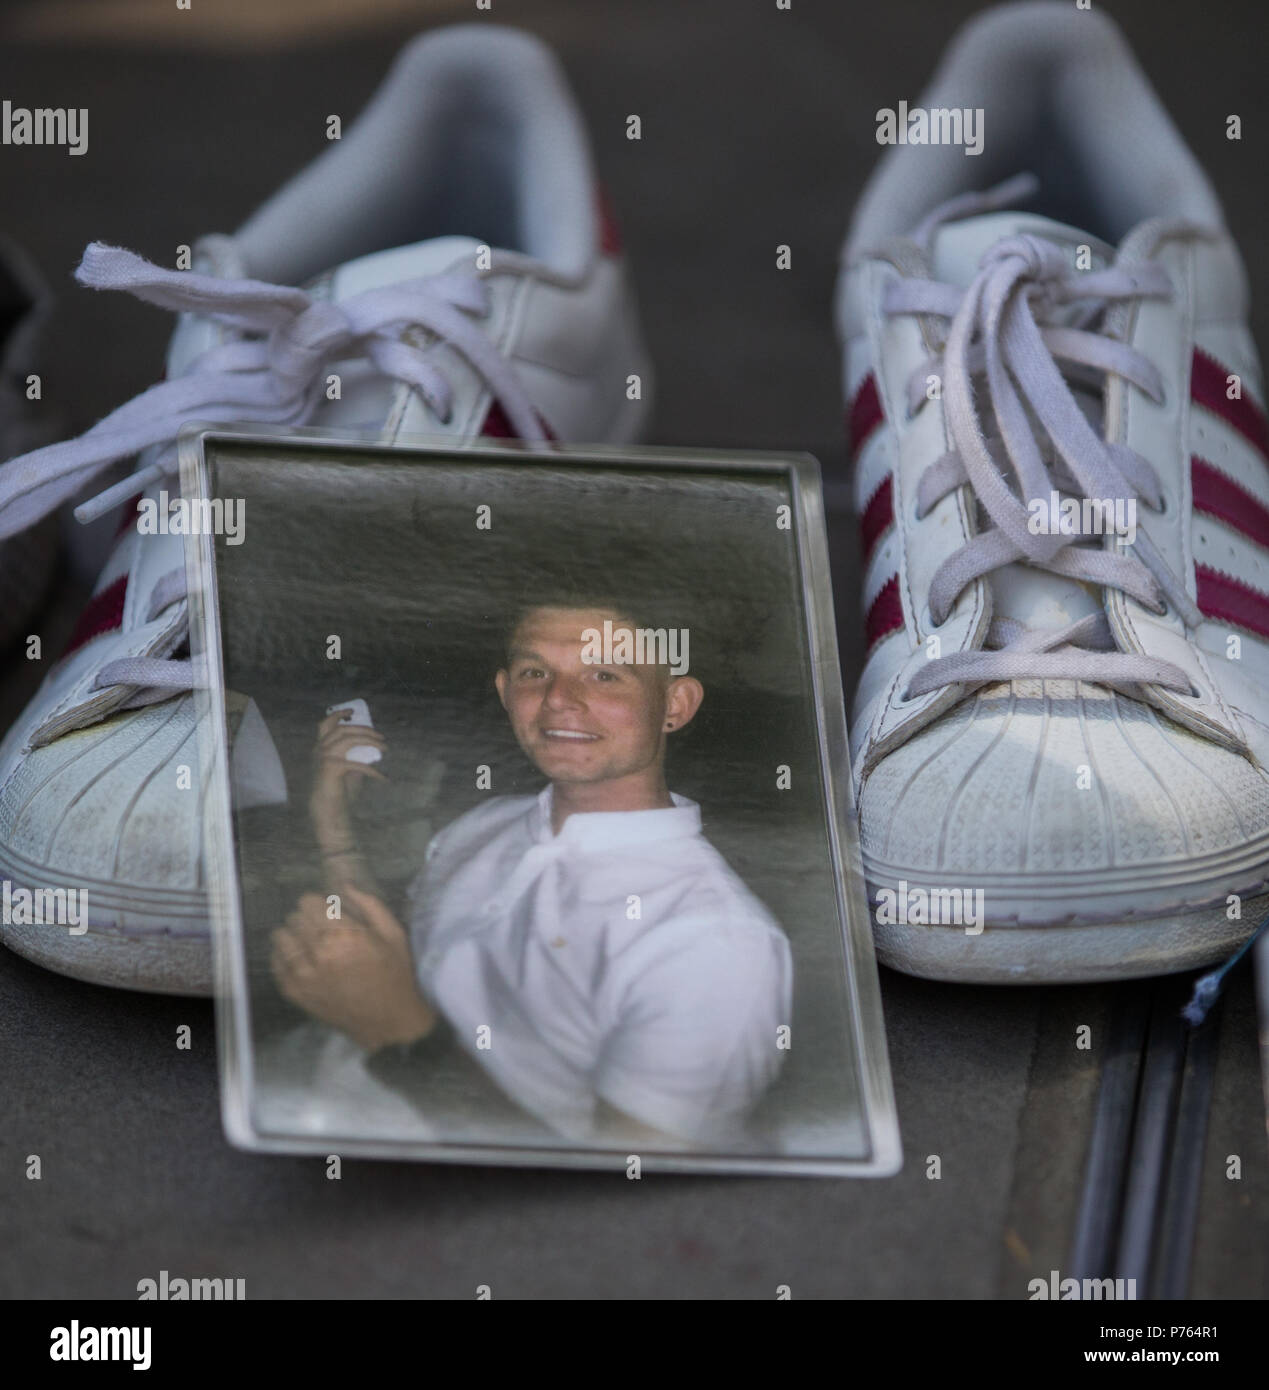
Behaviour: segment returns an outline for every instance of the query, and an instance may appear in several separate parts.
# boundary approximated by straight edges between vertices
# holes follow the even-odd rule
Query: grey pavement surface
[[[883,998],[907,1166],[888,1181],[654,1178],[349,1161],[333,1183],[318,1160],[255,1157],[230,1150],[219,1130],[212,1009],[205,1003],[113,993],[59,978],[0,951],[0,1296],[135,1296],[137,1280],[159,1274],[246,1278],[248,1297],[471,1297],[480,1283],[500,1297],[772,1297],[782,1283],[797,1297],[1025,1297],[1028,1278],[1063,1266],[1075,1211],[1112,989],[956,989],[883,972]],[[591,120],[599,164],[625,228],[660,384],[654,442],[808,449],[838,478],[845,464],[830,299],[840,236],[875,153],[874,111],[915,95],[968,3],[737,3],[732,0],[589,0],[585,3],[498,1],[498,20],[522,24],[557,45]],[[179,12],[133,25],[76,27],[74,4],[32,36],[34,4],[0,9],[0,92],[18,104],[87,106],[92,114],[90,154],[0,149],[0,225],[30,250],[63,293],[44,370],[46,401],[78,429],[157,378],[169,321],[129,299],[74,290],[68,275],[89,239],[121,244],[163,261],[202,231],[229,230],[318,148],[328,112],[354,113],[373,89],[400,41],[424,23],[472,17],[473,5],[435,3],[357,26],[242,47],[165,32]],[[1112,6],[1182,128],[1214,176],[1251,266],[1262,344],[1269,279],[1264,211],[1264,9],[1250,0],[1204,6],[1136,0]],[[1242,977],[1226,1005],[1191,1290],[1197,1296],[1265,1297],[1269,1178],[1250,986]],[[861,654],[852,519],[833,518],[845,680],[852,685]],[[20,710],[39,673],[9,652],[0,679],[0,720]],[[65,579],[41,628],[51,651],[68,631],[84,590]],[[1223,138],[1228,113],[1244,115],[1243,143]],[[628,113],[644,115],[643,141],[624,140]],[[775,270],[776,244],[793,247],[793,269]],[[1092,1025],[1094,1048],[1075,1050],[1076,1025]],[[193,1027],[192,1051],[174,1047],[178,1024]],[[44,1163],[39,1183],[24,1177],[30,1153]],[[1241,1180],[1225,1177],[1227,1155],[1242,1156]],[[942,1178],[927,1178],[927,1155],[940,1156]]]

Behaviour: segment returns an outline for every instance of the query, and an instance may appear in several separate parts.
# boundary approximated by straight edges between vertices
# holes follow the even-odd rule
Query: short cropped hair
[[[544,608],[608,611],[630,624],[633,628],[652,629],[683,625],[669,623],[656,604],[616,594],[579,592],[554,590],[518,600],[508,609],[502,629],[501,658],[504,662],[509,656],[511,642],[516,631],[530,614]]]

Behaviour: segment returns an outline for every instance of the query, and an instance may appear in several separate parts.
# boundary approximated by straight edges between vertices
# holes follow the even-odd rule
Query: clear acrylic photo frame
[[[820,1176],[891,1176],[900,1170],[902,1157],[861,858],[832,602],[826,529],[818,463],[809,455],[655,447],[553,446],[543,451],[516,442],[413,436],[392,439],[348,430],[190,423],[179,438],[181,496],[185,499],[217,497],[217,461],[225,450],[282,450],[315,460],[354,456],[419,467],[422,482],[428,463],[576,466],[605,470],[689,470],[696,476],[748,474],[784,480],[792,509],[804,632],[817,724],[819,768],[844,973],[844,986],[863,1141],[858,1151],[842,1155],[639,1150],[640,1171],[651,1173],[732,1173]],[[628,1172],[630,1146],[472,1142],[279,1132],[260,1128],[255,1113],[252,1027],[242,890],[232,811],[216,537],[206,532],[184,536],[192,660],[200,673],[195,691],[199,766],[210,771],[204,794],[203,850],[212,929],[222,1119],[229,1142],[247,1151],[517,1166],[539,1166]]]

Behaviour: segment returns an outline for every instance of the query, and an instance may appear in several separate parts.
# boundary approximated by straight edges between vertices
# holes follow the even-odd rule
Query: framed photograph
[[[810,457],[393,441],[195,427],[182,436],[182,492],[164,523],[185,530],[193,655],[201,674],[200,761],[215,934],[224,1122],[231,1141],[251,1150],[660,1171],[886,1175],[898,1170],[900,1150],[855,825],[817,466]]]

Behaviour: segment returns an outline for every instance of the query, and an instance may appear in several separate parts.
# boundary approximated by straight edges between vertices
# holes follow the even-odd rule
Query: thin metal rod
[[[1179,1012],[1185,1000],[1172,979],[1157,982],[1152,993],[1150,1022],[1123,1199],[1123,1212],[1114,1277],[1135,1280],[1139,1294],[1144,1294],[1149,1280],[1155,1236],[1175,1131],[1177,1108],[1188,1030]]]
[[[1070,1273],[1077,1278],[1107,1278],[1113,1266],[1120,1222],[1125,1170],[1131,1145],[1139,1079],[1149,1014],[1149,988],[1139,983],[1121,986],[1113,999],[1106,1049],[1085,1170],[1084,1181],[1068,1265]]]
[[[1149,1297],[1181,1300],[1188,1296],[1192,1256],[1202,1187],[1204,1156],[1219,1044],[1221,1005],[1216,1004],[1201,1027],[1189,1033],[1167,1181],[1157,1234]]]

